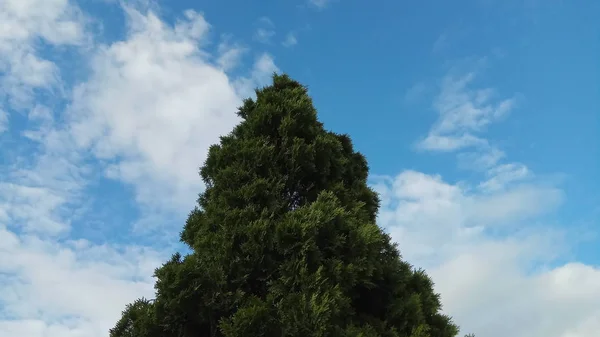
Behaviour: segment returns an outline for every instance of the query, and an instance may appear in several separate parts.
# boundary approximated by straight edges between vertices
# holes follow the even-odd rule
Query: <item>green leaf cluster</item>
[[[243,121],[211,148],[200,173],[207,189],[199,196],[197,208],[191,211],[180,237],[193,250],[187,257],[176,254],[156,271],[156,298],[152,301],[141,299],[128,306],[110,333],[110,337],[240,337],[244,336],[353,337],[455,337],[459,331],[450,318],[441,313],[440,299],[427,275],[401,259],[398,249],[376,222],[379,200],[377,194],[367,186],[368,166],[364,156],[354,150],[350,137],[327,131],[319,121],[306,87],[284,75],[274,75],[272,84],[256,91],[256,99],[246,99],[238,112]]]

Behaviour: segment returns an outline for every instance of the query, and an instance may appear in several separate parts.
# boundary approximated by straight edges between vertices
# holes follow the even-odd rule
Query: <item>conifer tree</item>
[[[207,189],[199,196],[197,208],[191,211],[180,237],[193,250],[187,257],[176,254],[156,271],[156,298],[152,300],[141,299],[126,307],[121,318],[110,332],[110,337],[253,337],[258,336],[339,337],[455,337],[459,331],[450,318],[441,313],[440,297],[433,290],[433,283],[423,270],[416,270],[401,258],[399,251],[390,238],[375,222],[379,204],[378,195],[367,186],[368,166],[364,156],[355,151],[349,136],[326,131],[319,121],[306,87],[284,75],[273,75],[273,84],[256,91],[256,99],[246,99],[238,112],[242,120],[229,135],[221,137],[220,143],[211,147],[200,173]]]

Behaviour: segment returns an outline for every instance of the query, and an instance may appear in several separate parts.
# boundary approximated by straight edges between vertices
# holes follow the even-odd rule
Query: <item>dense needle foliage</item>
[[[127,307],[122,317],[110,333],[110,337],[197,337],[212,336],[235,337],[274,336],[455,337],[459,329],[441,312],[439,296],[432,290],[432,282],[423,271],[414,269],[400,257],[398,249],[375,223],[379,204],[378,195],[367,186],[368,166],[365,158],[354,150],[349,136],[327,132],[319,121],[306,88],[285,75],[274,75],[272,85],[258,90],[256,100],[247,99],[237,113],[243,120],[229,135],[222,137],[220,143],[211,147],[206,161],[200,172],[207,188],[199,197],[197,208],[191,212],[181,235],[181,240],[191,247],[194,252],[184,257],[177,253],[156,271],[156,300],[139,300]]]

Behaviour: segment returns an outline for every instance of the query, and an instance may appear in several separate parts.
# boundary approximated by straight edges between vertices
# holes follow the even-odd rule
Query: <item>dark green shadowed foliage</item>
[[[139,300],[126,308],[121,319],[110,333],[110,337],[252,337],[257,336],[424,337],[455,337],[459,329],[442,313],[440,301],[428,276],[402,260],[397,248],[375,222],[379,204],[377,194],[367,186],[368,166],[364,156],[354,151],[350,137],[326,131],[319,121],[306,88],[284,75],[274,75],[272,84],[257,91],[256,100],[246,99],[238,112],[243,121],[210,149],[200,173],[207,189],[199,197],[197,208],[191,212],[181,234],[182,239],[194,252],[184,257],[176,254],[156,271],[156,297],[154,301]]]

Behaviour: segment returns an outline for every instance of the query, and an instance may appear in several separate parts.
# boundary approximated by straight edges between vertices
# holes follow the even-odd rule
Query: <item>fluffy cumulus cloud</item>
[[[549,336],[562,337],[587,337],[596,335],[600,325],[600,268],[579,263],[558,264],[555,259],[569,252],[570,246],[565,232],[551,222],[551,216],[563,202],[564,194],[561,189],[538,177],[524,164],[506,161],[508,156],[483,136],[485,127],[504,116],[514,104],[512,99],[492,99],[492,89],[476,89],[470,86],[475,74],[469,74],[458,78],[446,77],[434,105],[440,117],[419,145],[421,149],[456,153],[459,167],[481,173],[481,181],[446,182],[440,175],[414,171],[404,171],[393,177],[375,177],[372,184],[382,197],[382,209],[378,219],[398,244],[404,256],[418,267],[425,267],[436,283],[437,290],[441,293],[445,311],[454,316],[465,332],[473,332],[481,336],[502,337],[506,336],[525,337]]]
[[[196,168],[210,146],[220,135],[229,131],[238,120],[234,112],[244,96],[250,95],[254,87],[266,82],[276,69],[272,56],[260,53],[247,77],[230,78],[225,71],[232,68],[242,50],[240,46],[223,43],[219,46],[218,55],[211,55],[203,50],[209,25],[202,15],[190,10],[172,27],[152,13],[141,13],[132,8],[125,8],[130,29],[125,40],[98,47],[91,62],[92,73],[87,81],[74,89],[72,104],[67,112],[71,133],[78,147],[89,149],[106,164],[105,174],[110,178],[120,180],[134,187],[137,202],[159,212],[168,211],[185,212],[190,209],[201,186]],[[156,195],[165,196],[158,201]]]
[[[481,336],[502,337],[506,336],[525,337],[549,336],[564,337],[588,337],[596,334],[600,325],[600,312],[597,305],[600,301],[600,269],[578,263],[569,263],[555,267],[552,260],[569,249],[563,232],[544,223],[536,223],[537,216],[555,209],[561,200],[561,192],[557,189],[530,184],[488,194],[484,194],[469,187],[444,181],[439,176],[406,170],[393,178],[381,179],[375,185],[382,195],[384,202],[380,216],[380,224],[385,225],[407,259],[419,267],[425,267],[436,283],[437,290],[441,293],[445,311],[453,315],[465,332],[473,332]]]
[[[69,241],[61,244],[53,243],[35,236],[24,235],[18,236],[5,229],[0,229],[0,270],[2,270],[0,300],[4,307],[0,314],[3,318],[0,322],[0,336],[105,336],[107,327],[113,325],[125,301],[152,294],[153,285],[152,272],[159,261],[158,254],[149,248],[131,246],[123,247],[104,245],[96,245],[84,240]]]
[[[67,336],[106,336],[125,304],[141,296],[153,297],[152,271],[165,257],[168,249],[136,244],[131,240],[91,240],[77,235],[88,225],[87,220],[94,197],[88,190],[106,179],[120,182],[131,189],[140,211],[140,222],[153,226],[175,214],[183,215],[189,210],[202,186],[197,171],[208,147],[237,122],[235,111],[243,96],[251,94],[253,88],[264,83],[277,68],[271,55],[259,54],[245,76],[233,76],[227,72],[237,66],[244,48],[224,38],[215,52],[207,51],[208,32],[211,28],[202,14],[190,10],[182,13],[174,23],[167,23],[152,12],[122,6],[128,28],[123,40],[98,45],[88,27],[89,20],[75,3],[67,0],[0,1],[0,87],[0,126],[2,141],[19,145],[2,149],[3,163],[0,167],[0,262],[0,336],[62,337]],[[51,59],[57,47],[83,53],[89,60],[89,73],[72,89],[61,78],[68,71]],[[180,225],[170,230],[174,242]],[[51,97],[50,101],[58,104],[45,104],[41,97]],[[11,125],[13,117],[25,123]]]
[[[231,81],[223,71],[211,64],[201,48],[209,26],[201,14],[190,11],[173,27],[167,25],[152,13],[144,14],[128,7],[126,11],[131,28],[125,40],[99,47],[91,62],[93,71],[88,81],[75,88],[72,105],[67,112],[73,136],[78,146],[91,149],[96,156],[107,162],[106,173],[109,177],[127,182],[135,187],[138,201],[153,207],[159,207],[189,209],[199,188],[197,169],[198,158],[202,158],[209,145],[236,122],[234,111],[239,101]],[[165,205],[163,197],[158,203],[154,196],[167,193],[172,204]]]
[[[114,224],[115,218],[102,219],[107,228],[126,227],[125,234],[174,222],[189,210],[202,186],[196,171],[210,145],[238,121],[234,113],[243,96],[253,95],[253,88],[267,82],[277,67],[272,55],[253,52],[252,65],[240,71],[243,57],[252,52],[225,34],[215,43],[211,25],[200,12],[183,11],[174,22],[168,22],[152,12],[129,6],[123,7],[127,30],[121,40],[100,44],[88,27],[95,20],[70,0],[0,0],[0,156],[0,337],[104,337],[126,304],[141,296],[152,297],[152,270],[174,249],[145,242],[136,236],[99,240],[82,235],[95,208],[92,187],[114,181],[129,189],[137,207],[137,221]],[[564,233],[552,224],[552,214],[566,199],[562,190],[534,173],[526,164],[515,162],[485,137],[485,128],[508,115],[515,105],[514,98],[502,98],[493,89],[477,89],[475,73],[445,76],[434,104],[439,118],[417,146],[421,151],[456,153],[457,165],[480,177],[479,181],[449,181],[435,172],[404,171],[389,177],[374,176],[372,182],[383,198],[379,221],[399,244],[404,256],[415,265],[426,268],[436,282],[447,311],[469,332],[492,337],[591,337],[600,330],[600,269],[579,263],[556,264],[554,257],[570,250]],[[83,52],[89,72],[70,88],[63,79],[68,70],[52,59],[56,50]],[[165,229],[175,241],[181,222]],[[329,1],[312,1],[316,7],[324,7]],[[263,20],[261,28],[273,28]]]

